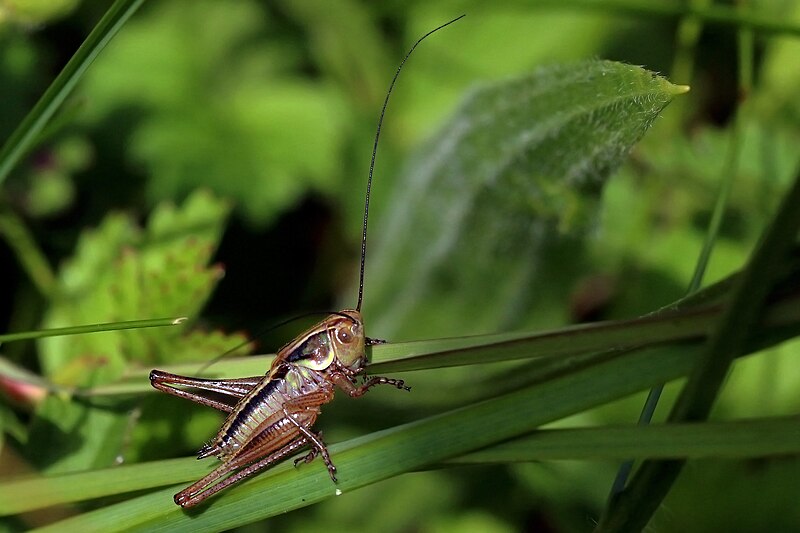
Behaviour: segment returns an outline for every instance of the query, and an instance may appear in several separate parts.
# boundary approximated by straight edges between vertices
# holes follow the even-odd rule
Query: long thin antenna
[[[201,374],[211,366],[222,359],[234,353],[240,349],[256,342],[256,340],[270,332],[297,320],[311,316],[327,314],[332,314],[339,315],[345,318],[352,318],[347,315],[340,312],[332,311],[315,311],[296,315],[266,327],[260,329],[254,334],[252,339],[242,342],[205,363],[194,373]]]
[[[367,237],[367,231],[369,207],[370,195],[374,168],[381,130],[384,117],[392,91],[403,67],[417,46],[425,39],[432,34],[466,16],[462,15],[431,30],[417,40],[404,57],[395,73],[388,90],[381,110],[376,131],[369,170],[365,199],[365,203],[361,250],[360,273],[358,298],[356,310],[360,312],[362,305]]]

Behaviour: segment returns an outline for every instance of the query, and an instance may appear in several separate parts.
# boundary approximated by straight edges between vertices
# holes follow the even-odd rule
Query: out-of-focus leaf
[[[97,229],[84,234],[79,242],[75,256],[65,263],[59,273],[58,298],[49,309],[45,321],[45,327],[61,327],[98,322],[110,322],[133,318],[183,315],[196,316],[222,274],[220,266],[206,266],[217,245],[228,209],[227,205],[205,192],[198,192],[190,197],[180,209],[162,205],[152,215],[146,229],[141,231],[127,215],[110,214]],[[53,381],[66,384],[102,383],[119,376],[127,359],[150,363],[181,358],[208,359],[240,343],[243,339],[214,333],[206,335],[200,333],[184,334],[185,328],[177,327],[160,330],[127,330],[69,337],[51,337],[40,341],[42,368]]]
[[[730,131],[702,126],[687,136],[656,136],[662,129],[648,134],[636,148],[636,161],[624,168],[605,191],[603,197],[603,239],[593,246],[593,266],[601,271],[618,272],[619,288],[609,318],[633,316],[648,311],[656,297],[665,302],[672,296],[682,293],[695,267],[687,250],[699,251],[703,244],[730,140]],[[797,130],[755,114],[748,114],[742,133],[744,140],[739,153],[735,182],[727,211],[706,272],[705,282],[713,282],[741,268],[765,223],[800,162],[800,155],[796,149],[800,139]],[[797,346],[793,343],[772,349],[771,353],[736,365],[718,401],[725,413],[748,416],[769,412],[782,414],[797,408],[799,398],[793,393],[800,385],[800,373],[792,358]],[[665,294],[662,288],[665,280],[672,280],[673,294]]]
[[[4,103],[0,108],[0,135],[4,140],[11,133],[18,122],[24,117],[28,100],[28,95],[35,90],[36,66],[39,59],[32,43],[20,38],[13,31],[0,32],[0,100]]]
[[[668,496],[651,521],[655,528],[664,531],[755,531],[767,529],[773,531],[795,531],[800,521],[800,509],[796,504],[797,487],[800,476],[800,459],[797,454],[788,454],[768,460],[744,460],[740,461],[718,460],[695,461],[680,477],[675,488]]]
[[[800,351],[800,342],[796,339],[774,347],[760,357],[752,360],[744,360],[734,367],[722,392],[718,401],[729,409],[734,410],[737,416],[759,416],[766,412],[778,414],[791,414],[800,412],[800,397],[797,393],[800,388],[800,366],[797,362],[797,356]]]
[[[570,248],[593,223],[598,198],[607,179],[674,96],[687,90],[641,68],[605,61],[592,61],[537,70],[528,76],[476,89],[432,142],[425,145],[397,184],[389,211],[383,214],[385,227],[373,235],[377,245],[369,258],[364,312],[373,318],[371,331],[380,336],[422,336],[473,333],[505,327],[536,306],[536,290],[548,281],[542,272],[561,264],[554,276],[562,274],[569,258],[546,256],[553,242],[560,241],[556,252],[580,254],[577,245]],[[461,326],[452,331],[454,317],[461,317]]]
[[[0,5],[0,29],[6,23],[10,22],[26,26],[31,26],[40,25],[49,22],[67,15],[79,4],[79,0],[4,0]]]
[[[149,12],[131,22],[92,71],[83,90],[94,107],[87,119],[94,122],[129,106],[141,113],[134,125],[129,154],[151,173],[147,193],[152,202],[177,198],[202,185],[232,199],[251,222],[266,223],[299,198],[310,187],[324,192],[336,182],[341,164],[342,133],[346,126],[343,110],[344,100],[331,83],[308,81],[292,70],[299,60],[278,41],[264,41],[265,36],[280,30],[253,1],[243,1],[230,4],[197,0],[154,4]]]
[[[94,322],[110,322],[126,318],[184,315],[196,316],[221,276],[221,266],[206,266],[218,243],[228,211],[228,205],[202,190],[190,196],[180,208],[162,205],[153,212],[146,227],[140,229],[128,215],[110,214],[97,229],[82,236],[75,255],[59,270],[58,297],[49,308],[45,321],[47,327],[61,327]],[[228,336],[218,332],[186,332],[185,326],[165,329],[111,331],[97,334],[47,338],[39,340],[42,368],[53,382],[71,385],[101,384],[119,377],[130,361],[148,364],[175,359],[208,360],[243,342],[241,335]],[[129,414],[124,407],[112,409],[51,394],[36,412],[32,431],[34,435],[25,453],[43,469],[52,472],[64,472],[111,465],[122,451],[129,436]]]
[[[391,123],[400,123],[411,139],[416,138],[444,120],[455,102],[476,79],[500,79],[528,71],[536,65],[577,61],[596,55],[609,39],[625,31],[625,23],[616,17],[603,14],[530,8],[530,4],[504,3],[487,4],[473,1],[455,6],[446,3],[424,2],[410,6],[411,10],[406,39],[408,44],[430,29],[432,22],[449,20],[457,14],[466,13],[466,18],[425,44],[425,52],[417,54],[413,61],[414,67],[405,71],[402,86],[393,105],[395,112]]]
[[[85,138],[74,136],[63,139],[47,150],[41,152],[25,174],[24,179],[10,182],[8,188],[17,197],[23,211],[31,217],[46,217],[55,215],[63,211],[73,203],[76,193],[73,175],[86,169],[92,158],[91,146]]]
[[[695,270],[695,253],[702,249],[732,136],[727,129],[698,127],[688,136],[674,135],[661,122],[636,145],[635,154],[604,190],[600,217],[601,233],[590,245],[591,273],[610,273],[616,289],[610,307],[603,309],[602,318],[623,318],[649,312],[653,306],[673,300],[683,293]],[[800,142],[799,131],[753,115],[743,122],[743,143],[739,151],[735,182],[704,279],[708,283],[724,278],[741,267],[784,188],[791,178],[800,160],[796,147]]]
[[[328,2],[324,0],[282,0],[279,4],[307,30],[310,50],[321,69],[345,85],[347,94],[358,105],[362,105],[371,116],[385,95],[388,72],[384,72],[387,65],[396,60],[388,57],[385,41],[381,38],[380,29],[371,18],[370,6],[353,0],[340,0],[336,2]]]
[[[0,403],[0,453],[4,444],[5,435],[10,435],[18,441],[22,443],[26,442],[28,433],[27,429],[10,407],[3,403]]]
[[[727,274],[740,266],[768,216],[774,209],[782,191],[791,182],[800,159],[796,146],[800,143],[800,136],[795,128],[785,127],[759,117],[752,117],[743,123],[741,136],[745,139],[738,154],[735,181],[737,185],[732,191],[729,212],[721,229],[720,244],[731,243],[741,249],[733,261],[728,261],[724,269],[709,278],[713,280]],[[646,196],[643,203],[651,209],[656,209],[665,222],[665,233],[690,232],[702,238],[705,234],[713,200],[718,190],[732,133],[729,129],[698,128],[691,137],[674,136],[657,140],[646,137],[637,151],[641,164],[638,174],[644,169],[659,182],[671,185],[669,201],[650,205]],[[659,261],[669,261],[673,251],[663,251]],[[653,252],[649,246],[638,253]],[[719,250],[714,251],[729,254],[728,250]]]
[[[121,453],[126,437],[129,423],[124,411],[116,411],[74,402],[66,398],[50,394],[38,408],[30,432],[30,438],[25,449],[26,458],[44,472],[60,473],[112,466],[117,456]]]
[[[784,38],[782,39],[770,39],[764,53],[763,64],[759,78],[759,90],[753,96],[759,110],[779,120],[784,120],[789,116],[796,118],[800,108],[796,94],[796,88],[800,78],[800,73],[795,69],[786,67],[794,64],[800,52],[800,42],[794,38]],[[800,23],[800,4],[776,2],[772,7],[774,13],[779,14],[782,20]]]

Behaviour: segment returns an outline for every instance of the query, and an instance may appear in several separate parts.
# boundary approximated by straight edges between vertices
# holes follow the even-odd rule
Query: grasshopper
[[[383,103],[376,130],[367,183],[362,233],[358,298],[355,308],[332,313],[281,348],[266,375],[234,379],[205,379],[178,375],[158,370],[150,372],[151,385],[156,389],[227,413],[227,417],[216,436],[199,450],[197,459],[215,456],[223,463],[201,479],[174,495],[175,503],[184,508],[195,506],[223,489],[259,472],[307,447],[311,450],[294,461],[308,463],[318,456],[322,457],[332,481],[337,483],[336,468],[319,432],[314,432],[312,427],[321,411],[320,407],[332,400],[337,387],[354,397],[361,397],[372,387],[383,384],[410,391],[401,380],[383,377],[366,377],[366,346],[383,342],[367,338],[361,313],[363,295],[369,201],[376,155],[381,128],[390,96],[401,70],[413,51],[426,37],[460,19],[463,15],[430,31],[417,40],[404,57],[393,77]],[[227,397],[229,401],[220,400],[219,396]]]

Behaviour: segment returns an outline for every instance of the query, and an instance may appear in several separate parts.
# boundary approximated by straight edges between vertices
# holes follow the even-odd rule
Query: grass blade
[[[144,0],[117,0],[94,28],[87,38],[33,108],[15,130],[0,150],[0,185],[4,181],[18,162],[34,145],[38,136],[73,89],[79,80],[97,56]]]
[[[563,359],[570,356],[601,351],[658,345],[662,343],[704,338],[719,318],[721,307],[717,302],[724,289],[736,276],[732,276],[699,292],[690,298],[666,308],[663,313],[630,320],[607,322],[568,327],[544,332],[509,333],[386,344],[372,347],[372,365],[368,368],[371,374],[439,368],[458,365],[480,364],[523,359]],[[800,319],[800,296],[789,281],[784,291],[772,301],[764,315],[764,324],[768,326],[795,325]],[[270,355],[228,359],[209,369],[207,377],[230,378],[264,374],[274,356]],[[124,380],[82,391],[86,396],[107,396],[153,392],[147,379],[148,369],[130,372]],[[164,370],[179,374],[195,374],[199,363],[164,366]],[[797,264],[786,275],[787,279],[796,277]]]
[[[0,343],[56,336],[71,335],[109,331],[180,325],[186,321],[186,317],[171,317],[169,318],[138,320],[106,323],[48,329],[4,334],[0,335]]]
[[[766,299],[775,281],[775,266],[786,257],[795,241],[800,227],[800,172],[784,198],[772,222],[766,231],[739,279],[718,327],[710,339],[705,353],[690,376],[669,418],[672,422],[702,420],[707,417],[734,358],[739,354],[761,316]],[[646,525],[682,469],[684,461],[648,461],[643,464],[631,481],[629,487],[612,499],[597,528],[598,531],[639,531]]]
[[[558,460],[612,460],[632,457],[637,459],[656,458],[749,458],[800,453],[800,420],[796,417],[775,418],[694,424],[676,424],[648,426],[610,426],[604,427],[537,430],[527,436],[448,460],[438,466]],[[208,465],[188,457],[57,476],[8,480],[0,485],[0,515],[16,514],[48,506],[68,503],[192,481],[208,473]],[[348,448],[350,443],[342,443],[336,449]]]
[[[447,461],[445,465],[456,465],[556,460],[605,460],[663,458],[699,459],[706,458],[748,458],[800,453],[800,417],[784,417],[722,422],[667,424],[640,426],[635,425],[561,429],[538,430],[527,436]]]
[[[317,463],[295,469],[287,462],[223,493],[209,506],[190,512],[183,511],[172,502],[173,487],[81,515],[52,525],[49,529],[130,530],[212,531],[230,528],[298,508],[334,496],[337,488],[345,492],[403,473],[428,467],[458,456],[532,431],[539,426],[646,388],[657,382],[668,381],[689,372],[703,350],[701,342],[689,345],[662,346],[632,352],[595,354],[587,358],[579,358],[566,370],[555,372],[533,385],[437,415],[334,445],[329,448],[341,474],[338,486],[332,485],[322,464]],[[162,468],[163,479],[181,480],[193,467],[186,462],[175,461],[170,469]],[[750,347],[755,349],[779,341],[783,335]],[[0,484],[0,496],[8,496],[13,487]]]

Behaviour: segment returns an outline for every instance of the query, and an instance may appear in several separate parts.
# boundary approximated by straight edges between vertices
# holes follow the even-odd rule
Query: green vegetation
[[[0,312],[0,527],[4,529],[217,531],[267,520],[270,527],[293,531],[559,531],[716,530],[798,530],[797,481],[800,471],[800,343],[800,209],[800,103],[796,96],[800,6],[777,1],[747,2],[543,1],[528,3],[420,2],[383,6],[344,1],[116,1],[111,7],[67,0],[49,3],[0,2],[0,257],[6,274]],[[338,397],[318,421],[340,473],[333,486],[321,460],[294,469],[289,461],[228,490],[191,513],[174,506],[171,494],[212,469],[216,460],[190,457],[220,427],[220,414],[153,391],[146,376],[151,368],[197,376],[240,377],[264,374],[275,351],[317,316],[263,332],[290,316],[355,304],[361,217],[369,156],[381,102],[398,61],[417,37],[464,12],[469,16],[426,40],[408,61],[388,106],[375,172],[363,308],[368,335],[392,341],[372,348],[370,373],[403,377],[413,391],[378,390],[359,400]],[[652,427],[635,426],[648,388],[667,384]],[[625,459],[636,460],[627,491],[607,503],[615,473]]]

